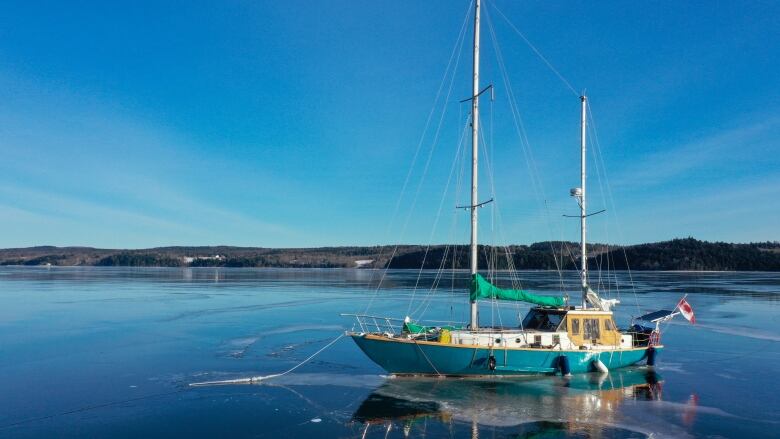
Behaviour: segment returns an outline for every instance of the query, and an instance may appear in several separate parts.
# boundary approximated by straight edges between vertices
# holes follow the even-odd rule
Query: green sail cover
[[[565,304],[563,297],[543,296],[531,294],[523,290],[505,289],[498,288],[485,279],[479,274],[473,274],[470,290],[470,299],[473,301],[481,298],[490,299],[494,298],[504,300],[524,301],[542,306],[557,307],[561,307]]]

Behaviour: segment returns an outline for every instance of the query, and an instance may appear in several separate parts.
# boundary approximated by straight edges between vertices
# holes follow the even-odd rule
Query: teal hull
[[[449,345],[430,342],[418,342],[357,334],[351,334],[354,341],[369,358],[389,373],[401,375],[439,375],[462,376],[553,374],[559,371],[559,357],[564,354],[568,360],[571,373],[584,373],[594,371],[594,359],[599,359],[609,370],[634,365],[647,358],[647,348],[624,349],[612,351],[566,351],[547,349],[492,349],[488,347]],[[495,371],[489,368],[489,358],[492,354],[495,359]],[[662,350],[662,346],[655,346],[656,356]]]

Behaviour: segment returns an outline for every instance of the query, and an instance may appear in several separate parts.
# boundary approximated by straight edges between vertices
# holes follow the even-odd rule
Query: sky
[[[159,2],[3,2],[0,8],[0,248],[42,245],[136,248],[175,245],[221,245],[287,247],[468,242],[468,214],[454,207],[467,202],[470,141],[466,135],[469,105],[458,102],[470,93],[471,28],[458,39],[469,8],[468,0],[410,1],[289,1]],[[690,236],[711,241],[747,242],[780,240],[780,60],[779,3],[770,1],[736,2],[509,1],[487,1],[483,13],[481,84],[494,84],[495,98],[480,98],[483,139],[479,199],[497,201],[480,210],[480,242],[525,244],[553,239],[579,240],[578,220],[565,218],[579,209],[567,192],[579,184],[579,97],[583,90],[590,100],[588,211],[607,210],[588,219],[591,241],[631,244]],[[518,31],[546,58],[558,75],[526,44]]]

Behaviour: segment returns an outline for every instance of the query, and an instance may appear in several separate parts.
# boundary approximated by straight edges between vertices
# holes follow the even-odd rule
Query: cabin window
[[[614,324],[612,320],[610,319],[606,319],[605,321],[604,319],[605,327],[605,328],[607,331],[611,331],[615,330]]]
[[[534,343],[538,345],[541,345],[542,338],[541,335],[535,335],[534,338]]]
[[[579,329],[580,327],[580,323],[579,319],[572,319],[571,332],[574,335],[578,335],[580,331]]]
[[[565,316],[565,313],[553,310],[540,310],[534,309],[526,315],[522,323],[522,327],[525,329],[529,329],[543,331],[554,331],[558,329]]]
[[[553,336],[553,345],[559,345],[560,343],[560,335],[556,335],[558,334],[554,335]]]
[[[500,339],[502,338],[496,338],[495,341],[496,344],[500,345],[502,340]]]
[[[583,319],[584,321],[583,325],[584,329],[584,338],[588,340],[593,340],[600,339],[600,334],[599,319]]]

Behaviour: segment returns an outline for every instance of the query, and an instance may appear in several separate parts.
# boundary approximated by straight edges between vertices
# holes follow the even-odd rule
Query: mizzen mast
[[[472,278],[477,274],[478,262],[477,229],[478,213],[477,215],[478,195],[478,150],[479,142],[478,138],[479,116],[479,50],[480,28],[480,12],[481,0],[475,0],[474,31],[473,60],[472,97],[472,119],[471,123],[472,129],[472,164],[471,207],[470,211],[471,217],[470,262],[470,271]],[[478,328],[478,305],[476,300],[470,300],[470,327],[473,331]]]
[[[579,199],[580,203],[581,235],[581,275],[582,297],[582,304],[583,310],[587,305],[588,281],[587,247],[586,249],[586,232],[587,234],[586,224],[587,213],[586,206],[586,125],[587,97],[584,95],[580,97],[581,101],[581,183]]]

